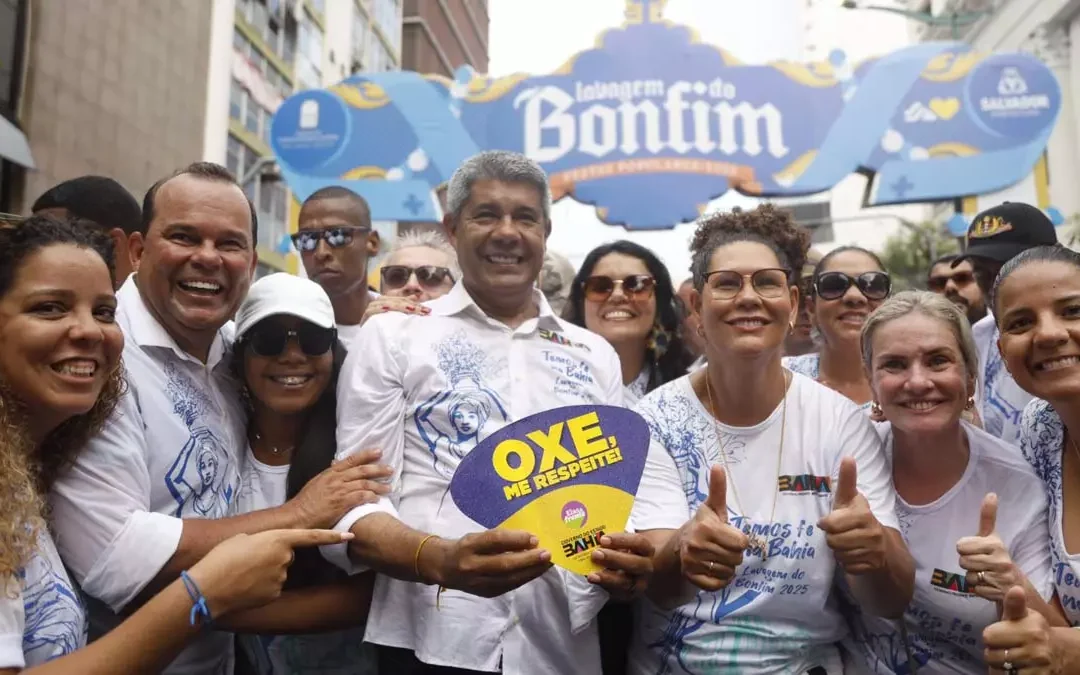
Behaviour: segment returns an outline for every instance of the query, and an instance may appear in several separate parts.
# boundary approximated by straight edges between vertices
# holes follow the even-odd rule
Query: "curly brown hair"
[[[26,421],[33,411],[6,386],[0,372],[0,582],[17,573],[26,563],[36,548],[38,536],[44,528],[45,505],[43,496],[63,469],[70,465],[89,438],[100,430],[114,409],[126,386],[123,368],[118,363],[91,410],[83,414],[70,418],[54,430],[36,448],[28,434]],[[21,263],[34,252],[51,245],[70,244],[97,251],[112,273],[112,246],[108,238],[79,222],[38,217],[30,217],[14,227],[0,229],[0,296],[6,295],[14,283]]]
[[[700,291],[704,288],[705,279],[713,253],[722,246],[739,241],[759,242],[773,250],[781,264],[789,271],[789,283],[794,284],[802,270],[810,243],[810,236],[807,230],[795,224],[789,213],[769,204],[762,204],[749,212],[736,207],[729,212],[715,212],[704,217],[700,220],[690,246],[692,257],[691,269],[695,288]]]

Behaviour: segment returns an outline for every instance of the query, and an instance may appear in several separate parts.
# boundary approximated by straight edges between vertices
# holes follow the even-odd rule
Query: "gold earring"
[[[970,410],[974,409],[975,405],[975,400],[973,396],[970,396],[967,400],[965,407],[966,410]]]
[[[880,416],[884,413],[880,405],[876,400],[871,403],[871,411],[873,415]]]

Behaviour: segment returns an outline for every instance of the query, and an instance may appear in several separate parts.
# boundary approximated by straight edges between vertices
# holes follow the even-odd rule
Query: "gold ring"
[[[713,561],[708,561],[707,566],[708,564],[708,570],[710,574],[713,572],[715,566]]]
[[[981,571],[977,573],[977,578],[978,584],[983,585],[985,585],[986,581],[985,580],[985,576],[984,572]]]

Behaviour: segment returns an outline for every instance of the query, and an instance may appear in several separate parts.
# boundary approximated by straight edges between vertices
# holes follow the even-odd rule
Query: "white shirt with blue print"
[[[339,459],[367,447],[382,448],[384,463],[394,466],[393,493],[375,504],[356,507],[334,527],[345,532],[360,519],[381,511],[421,531],[454,539],[484,529],[459,510],[447,491],[460,462],[479,442],[508,424],[540,412],[568,405],[624,405],[620,360],[607,340],[556,317],[541,292],[533,291],[540,315],[512,328],[486,315],[459,282],[447,295],[429,302],[430,316],[387,313],[371,317],[361,331],[362,353],[351,353],[342,368],[338,388],[337,441]],[[371,643],[411,650],[422,663],[514,675],[599,675],[600,665],[596,615],[607,600],[606,592],[561,568],[555,566],[536,579],[496,598],[483,598],[450,589],[437,596],[437,587],[377,577],[365,638]],[[630,519],[640,529],[674,529],[687,520],[674,465],[666,455],[649,453]],[[323,555],[347,571],[358,570],[341,545],[322,548]]]
[[[1063,452],[1070,451],[1064,447],[1065,427],[1060,417],[1048,402],[1040,399],[1034,399],[1025,408],[1022,420],[1021,451],[1040,479],[1049,505],[1049,528],[1051,544],[1051,579],[1068,621],[1073,627],[1080,627],[1080,554],[1070,554],[1066,548],[1063,529],[1062,460]]]
[[[1019,386],[1008,371],[997,345],[1000,334],[993,314],[989,313],[972,326],[972,334],[976,347],[979,365],[979,376],[976,391],[976,404],[983,427],[987,432],[1011,444],[1020,444],[1021,420],[1025,405],[1034,398]]]
[[[798,374],[788,388],[786,420],[782,402],[764,421],[752,427],[733,427],[716,422],[694,393],[688,375],[650,392],[635,408],[649,423],[654,447],[672,456],[679,473],[688,513],[693,514],[707,498],[710,466],[723,463],[717,432],[719,428],[728,465],[727,507],[730,524],[764,539],[765,550],[749,548],[731,583],[721,592],[698,591],[692,600],[669,612],[643,600],[632,644],[630,672],[634,675],[686,675],[704,673],[751,675],[793,675],[821,666],[831,675],[842,672],[837,642],[847,631],[833,594],[837,565],[817,522],[832,511],[832,491],[843,456],[854,456],[858,467],[858,486],[879,522],[898,531],[890,469],[879,436],[865,414],[846,397]],[[783,456],[779,456],[783,426]]]
[[[69,470],[60,475],[51,492],[51,519],[61,557],[88,597],[91,639],[120,623],[116,614],[133,601],[176,551],[186,518],[219,518],[232,515],[239,478],[239,460],[247,443],[244,431],[246,420],[237,383],[230,373],[231,326],[220,329],[205,364],[183,351],[147,309],[132,275],[118,291],[118,323],[126,336],[123,357],[129,387],[102,431],[89,442]],[[233,669],[233,639],[229,633],[206,631],[193,641],[164,672],[168,675],[229,675]]]
[[[6,588],[0,582],[0,669],[21,669],[40,665],[78,650],[86,644],[87,628],[85,613],[77,592],[68,578],[50,535],[44,531],[39,535],[37,548],[23,569],[9,582],[17,585],[16,589]]]
[[[956,545],[959,538],[976,535],[981,502],[989,492],[997,493],[999,506],[996,529],[1014,561],[1033,586],[1046,599],[1051,595],[1050,570],[1050,543],[1047,522],[1047,504],[1039,479],[1014,447],[969,424],[963,423],[971,453],[964,474],[946,493],[930,504],[912,505],[897,496],[897,513],[902,533],[916,564],[914,597],[904,616],[910,642],[905,647],[898,622],[863,613],[855,606],[850,607],[852,634],[844,643],[850,659],[849,673],[871,673],[875,675],[909,675],[915,666],[921,675],[984,675],[987,671],[983,658],[982,630],[999,619],[996,604],[978,597],[967,587],[965,570],[960,567]],[[891,431],[885,424],[886,447],[891,455],[893,441]]]

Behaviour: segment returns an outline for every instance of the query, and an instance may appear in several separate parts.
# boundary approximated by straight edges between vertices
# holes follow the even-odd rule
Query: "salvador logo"
[[[839,50],[819,62],[747,65],[722,48],[700,42],[692,29],[665,21],[658,0],[627,0],[626,22],[599,35],[597,46],[572,56],[552,74],[489,77],[462,66],[453,79],[411,72],[359,73],[328,89],[300,91],[283,102],[272,120],[271,144],[288,185],[300,201],[327,184],[349,187],[367,198],[375,220],[437,221],[441,209],[434,193],[466,158],[483,149],[509,149],[529,155],[547,171],[555,199],[565,196],[593,205],[602,221],[635,229],[666,229],[698,217],[709,201],[732,189],[758,197],[798,196],[827,191],[854,171],[872,174],[866,205],[942,200],[999,190],[1026,177],[1042,153],[1061,106],[1061,90],[1051,71],[1035,57],[1019,53],[983,55],[960,43],[924,43],[854,64]]]

